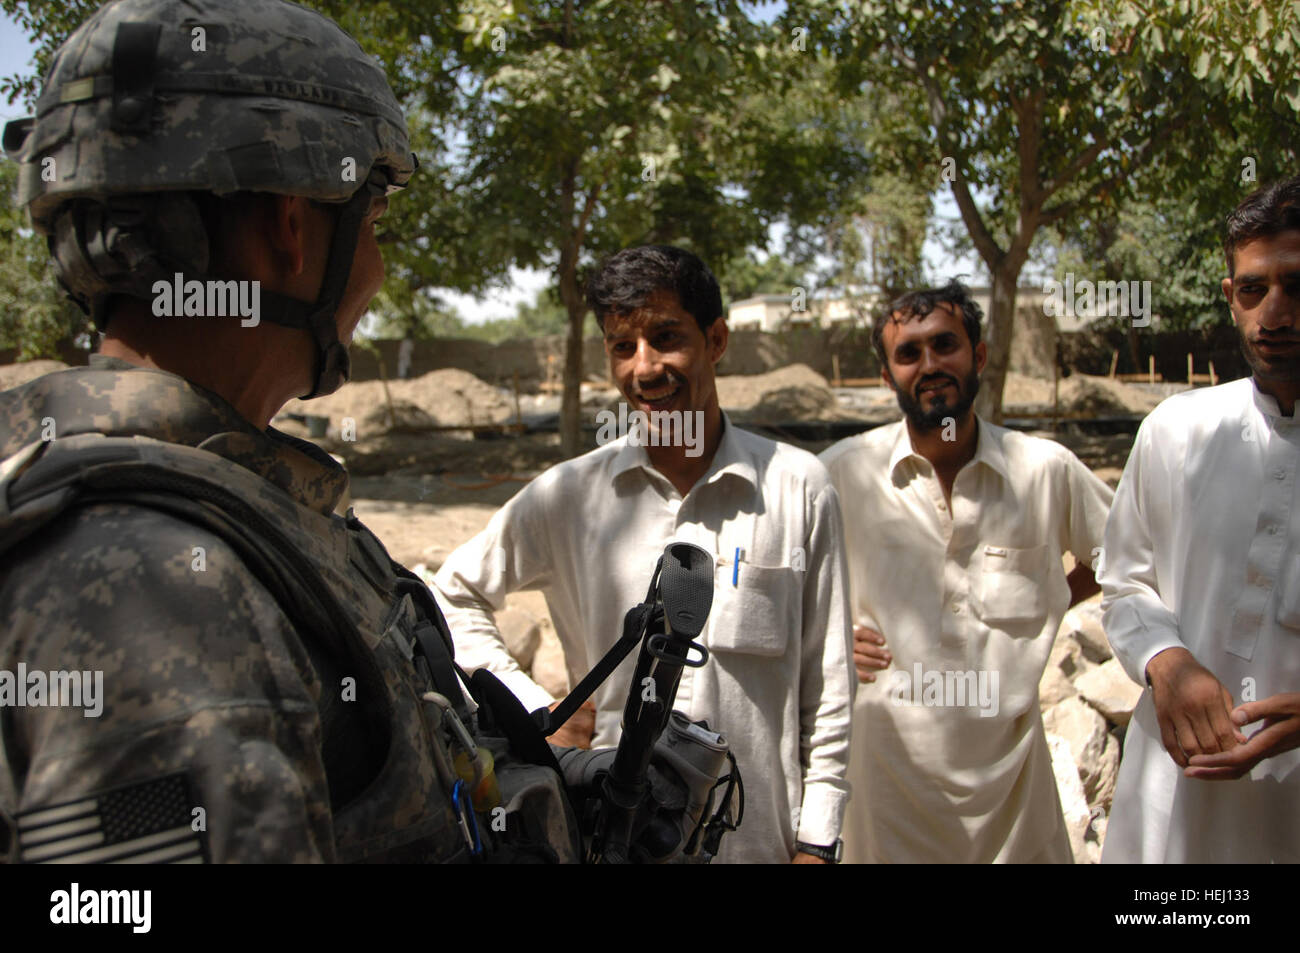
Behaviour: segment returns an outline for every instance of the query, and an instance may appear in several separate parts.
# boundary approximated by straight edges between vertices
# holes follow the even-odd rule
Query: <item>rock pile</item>
[[[1099,596],[1068,611],[1063,621],[1039,686],[1041,709],[1061,801],[1076,863],[1098,863],[1116,782],[1124,732],[1143,691],[1132,682],[1112,654],[1102,629]]]
[[[439,369],[410,380],[389,380],[386,396],[382,380],[351,382],[334,394],[309,401],[290,400],[281,412],[329,417],[331,434],[337,434],[343,419],[351,418],[355,434],[361,439],[395,430],[412,432],[443,426],[463,426],[506,423],[513,418],[513,407],[506,394],[466,371],[455,369]],[[392,418],[389,411],[388,395],[392,399]]]

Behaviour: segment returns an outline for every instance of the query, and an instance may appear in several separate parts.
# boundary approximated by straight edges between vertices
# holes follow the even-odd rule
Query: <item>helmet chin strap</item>
[[[316,353],[314,386],[301,400],[332,394],[350,378],[350,358],[346,347],[338,337],[336,315],[349,279],[362,221],[369,208],[374,191],[366,185],[358,190],[342,207],[338,215],[320,291],[314,304],[273,292],[262,292],[261,298],[267,305],[265,319],[278,325],[307,330],[312,338]]]

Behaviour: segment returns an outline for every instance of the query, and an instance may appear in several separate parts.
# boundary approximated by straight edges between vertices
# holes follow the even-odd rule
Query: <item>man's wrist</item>
[[[1180,646],[1168,646],[1154,654],[1148,661],[1144,670],[1145,681],[1148,687],[1153,687],[1153,671],[1158,677],[1167,666],[1175,664],[1180,660],[1178,650],[1188,651]]]
[[[843,853],[843,838],[837,838],[830,846],[814,845],[801,841],[796,841],[796,851],[814,856],[831,863],[836,864],[841,861]]]

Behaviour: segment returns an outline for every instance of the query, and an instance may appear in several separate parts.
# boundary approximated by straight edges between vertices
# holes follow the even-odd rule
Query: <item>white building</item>
[[[856,323],[865,327],[869,326],[877,310],[886,304],[881,293],[869,293],[849,299],[843,297],[806,299],[801,288],[789,295],[769,294],[756,296],[732,303],[728,311],[728,325],[731,330],[756,330],[771,332],[798,327],[815,327],[828,328],[839,325]],[[1047,296],[1041,287],[1021,286],[1017,294],[1017,311],[1028,308],[1041,309]],[[1070,311],[1057,318],[1058,329],[1064,332],[1077,331],[1088,323],[1089,318],[1080,318]],[[992,290],[987,287],[970,288],[972,297],[987,317]]]

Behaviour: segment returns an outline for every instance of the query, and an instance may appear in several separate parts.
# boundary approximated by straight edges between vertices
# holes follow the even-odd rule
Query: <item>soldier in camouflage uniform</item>
[[[332,514],[348,476],[319,448],[271,429],[269,419],[289,396],[328,394],[348,378],[346,342],[384,276],[372,224],[414,170],[401,111],[382,73],[352,39],[322,15],[280,0],[123,0],[103,7],[64,43],[47,76],[34,121],[5,130],[5,147],[22,163],[19,198],[50,243],[62,282],[107,335],[90,366],[48,375],[0,396],[0,672],[103,672],[102,713],[0,696],[0,859],[290,861],[466,859],[475,849],[457,795],[447,697],[427,694],[429,617],[427,592],[399,569],[357,519]],[[161,317],[155,284],[189,279],[258,279],[263,313],[252,325],[238,315]],[[543,791],[538,851],[565,861],[577,855],[566,802]],[[23,492],[41,472],[81,473],[85,500],[70,509],[58,494]],[[253,538],[279,539],[280,555],[269,554]]]

